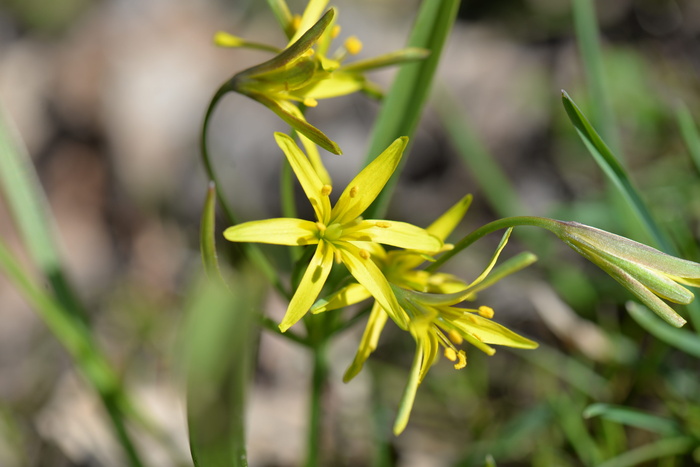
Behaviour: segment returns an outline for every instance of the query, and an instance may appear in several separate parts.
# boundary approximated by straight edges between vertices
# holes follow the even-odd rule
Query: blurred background
[[[68,275],[88,311],[94,334],[138,403],[167,441],[139,440],[149,466],[189,465],[181,349],[188,295],[201,268],[198,243],[199,220],[207,185],[198,154],[198,137],[205,108],[217,87],[237,72],[269,58],[264,52],[216,48],[211,39],[218,29],[252,40],[284,46],[285,40],[265,2],[249,0],[2,0],[0,7],[0,107],[28,147],[50,205]],[[402,466],[482,465],[489,452],[500,465],[595,465],[594,451],[607,458],[659,438],[655,433],[580,417],[585,406],[596,401],[618,404],[673,418],[700,408],[699,360],[670,349],[643,331],[623,310],[628,294],[618,284],[543,233],[525,230],[506,247],[505,258],[527,249],[541,257],[539,263],[480,294],[478,303],[493,306],[498,322],[541,343],[537,351],[500,350],[492,358],[468,348],[469,366],[460,372],[440,361],[421,386],[408,430],[397,439],[388,434],[408,373],[414,344],[409,335],[388,328],[361,376],[343,385],[342,374],[353,357],[363,325],[343,334],[332,350],[333,371],[324,452],[328,465],[368,465],[377,457],[376,438],[385,457]],[[561,104],[562,88],[588,113],[591,97],[577,42],[571,2],[550,0],[464,0],[438,72],[433,100],[418,129],[389,217],[426,226],[467,192],[475,201],[454,239],[496,218],[511,215],[538,215],[582,222],[645,242],[652,242],[620,203],[568,120]],[[699,177],[679,129],[677,111],[681,102],[699,119],[700,3],[692,0],[620,0],[595,3],[601,34],[605,83],[613,118],[603,130],[607,141],[626,165],[660,224],[669,228],[686,258],[698,261]],[[75,370],[68,355],[9,282],[0,277],[0,466],[118,466],[124,463],[100,403]],[[273,113],[240,95],[228,95],[218,107],[211,126],[210,147],[227,196],[243,220],[279,216],[279,152],[270,133],[287,130]],[[249,458],[252,465],[293,466],[303,460],[310,360],[302,347],[264,332],[261,341],[249,409]],[[323,155],[335,184],[342,187],[361,168],[378,103],[363,95],[328,100],[309,112],[307,118],[343,148],[344,156]],[[341,38],[356,34],[365,44],[360,59],[403,48],[419,4],[418,0],[337,0]],[[499,238],[484,239],[452,261],[449,269],[467,280],[479,275]],[[0,235],[21,254],[23,244],[0,197]],[[271,290],[265,308],[276,320],[287,306]],[[386,90],[395,69],[370,76]],[[694,465],[689,454],[670,457],[667,465]],[[299,13],[304,1],[288,2]]]

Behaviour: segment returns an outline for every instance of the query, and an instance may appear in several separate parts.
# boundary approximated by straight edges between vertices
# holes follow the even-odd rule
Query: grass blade
[[[660,340],[684,352],[697,358],[700,358],[700,337],[692,332],[672,327],[660,319],[647,308],[640,304],[631,301],[626,304],[627,310],[635,321],[643,328]]]
[[[696,442],[692,437],[684,437],[668,438],[659,440],[626,452],[597,466],[600,467],[629,467],[636,466],[655,459],[668,459],[673,456],[683,454],[688,452],[696,446]]]
[[[676,116],[681,132],[683,138],[696,168],[700,173],[700,134],[689,110],[685,104],[680,104],[676,110]]]
[[[4,243],[0,240],[0,267],[42,319],[52,333],[68,352],[78,368],[87,381],[99,395],[109,415],[119,441],[131,466],[138,467],[143,465],[126,429],[125,412],[134,410],[123,393],[120,382],[107,360],[97,346],[84,322],[63,308],[63,304],[35,284],[22,268]]]
[[[85,313],[81,304],[67,281],[54,238],[54,226],[43,191],[33,165],[19,135],[13,126],[9,117],[0,108],[0,187],[24,242],[33,260],[47,278],[63,308],[71,314],[85,319]]]
[[[672,255],[675,249],[667,237],[658,227],[652,216],[638,192],[634,187],[626,171],[613,153],[599,135],[579,108],[566,92],[562,90],[562,102],[569,118],[587,148],[599,166],[618,189],[633,209],[637,216],[659,247]]]
[[[401,67],[391,88],[384,101],[374,126],[367,157],[366,164],[370,162],[397,138],[403,136],[412,137],[429,94],[433,77],[445,43],[454,22],[460,4],[459,0],[428,0],[422,2],[419,12],[408,42],[408,46],[430,50],[430,56],[420,62],[406,64]],[[400,166],[373,204],[366,212],[367,218],[381,218],[385,213],[401,170]],[[401,162],[402,166],[406,160],[405,155]]]
[[[577,39],[590,96],[592,119],[596,127],[601,129],[602,138],[619,154],[620,145],[615,129],[617,128],[613,110],[605,84],[603,68],[603,63],[594,3],[592,0],[572,0],[574,23]]]
[[[588,406],[583,412],[584,418],[601,417],[625,425],[639,428],[665,436],[671,436],[680,434],[681,430],[677,423],[672,420],[640,411],[632,408],[602,403],[597,403]]]

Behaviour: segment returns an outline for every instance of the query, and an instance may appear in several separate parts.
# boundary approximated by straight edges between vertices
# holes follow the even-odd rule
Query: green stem
[[[456,243],[453,249],[445,253],[436,261],[426,268],[427,271],[433,272],[458,253],[471,245],[481,238],[488,234],[501,229],[518,226],[534,226],[543,228],[552,231],[556,230],[556,221],[551,219],[531,216],[518,216],[500,219],[487,224],[475,230]]]
[[[205,170],[208,177],[215,185],[217,198],[221,206],[227,221],[229,225],[237,225],[238,221],[224,195],[217,176],[214,170],[208,150],[207,139],[207,132],[210,120],[217,105],[224,95],[230,91],[230,82],[228,81],[217,90],[212,99],[205,114],[200,137],[200,153]],[[274,287],[287,299],[291,299],[291,294],[282,284],[273,266],[267,259],[258,246],[250,243],[235,244],[247,259],[257,266]]]
[[[68,311],[64,305],[41,288],[36,286],[7,247],[0,240],[0,267],[42,319],[52,333],[68,352],[87,381],[99,395],[109,415],[118,438],[132,467],[139,467],[143,465],[139,458],[137,451],[125,427],[124,408],[126,404],[119,380],[106,359],[93,340],[89,330],[81,319]]]
[[[320,465],[320,454],[323,412],[323,400],[327,384],[328,372],[327,353],[328,341],[325,337],[321,337],[321,340],[314,345],[313,350],[313,365],[312,386],[310,406],[307,453],[306,467],[314,467]]]

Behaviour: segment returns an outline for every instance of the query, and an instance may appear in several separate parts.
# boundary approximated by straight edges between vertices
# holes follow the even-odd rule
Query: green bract
[[[660,298],[679,304],[689,304],[695,296],[679,283],[696,287],[700,286],[700,264],[671,256],[650,247],[608,232],[574,222],[552,221],[552,225],[547,227],[572,248],[605,271],[629,290],[647,306],[669,323],[677,327],[683,326],[686,321]]]

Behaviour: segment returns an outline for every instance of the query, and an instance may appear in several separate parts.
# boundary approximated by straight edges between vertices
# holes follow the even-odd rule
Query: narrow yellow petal
[[[308,3],[302,16],[298,27],[293,36],[289,42],[291,44],[301,37],[306,31],[318,21],[322,14],[328,3],[328,0],[310,0]]]
[[[530,349],[537,348],[538,344],[531,340],[519,335],[505,327],[491,320],[474,313],[469,313],[457,308],[451,308],[452,312],[464,314],[463,318],[449,321],[460,330],[463,335],[473,336],[479,341],[485,344],[501,345],[516,348]]]
[[[431,234],[439,238],[444,242],[463,218],[471,204],[472,200],[472,195],[468,194],[459,201],[429,226],[426,230]]]
[[[407,322],[407,318],[401,309],[389,284],[382,272],[371,259],[363,259],[360,255],[360,249],[353,245],[348,243],[342,243],[338,250],[342,260],[349,272],[354,276],[357,281],[365,287],[385,311],[389,314],[399,327],[406,330]]]
[[[323,287],[332,267],[333,261],[333,248],[329,246],[326,242],[320,242],[315,253],[304,274],[298,288],[291,300],[286,313],[282,321],[278,328],[283,332],[293,325],[307,313],[317,298]]]
[[[366,220],[359,225],[368,227],[362,229],[362,233],[369,234],[374,242],[394,246],[401,248],[430,252],[436,252],[440,250],[443,245],[439,238],[428,233],[426,230],[405,222]]]
[[[351,75],[340,72],[334,72],[325,78],[316,82],[315,83],[300,90],[299,93],[303,93],[304,96],[315,99],[324,99],[343,96],[359,91],[363,88],[365,81],[364,77],[360,75]]]
[[[308,245],[318,243],[318,229],[315,223],[310,221],[290,218],[275,218],[263,220],[247,222],[230,227],[225,230],[223,235],[228,240],[234,242],[247,242],[264,243],[282,245]]]
[[[394,424],[393,431],[396,436],[400,435],[404,430],[407,425],[420,381],[421,369],[424,363],[423,361],[424,355],[423,348],[419,341],[415,354],[408,381],[406,386],[399,406],[399,410]]]
[[[401,137],[396,140],[383,152],[358,174],[348,185],[333,208],[331,215],[331,220],[343,224],[353,220],[362,214],[376,198],[394,172],[400,161],[404,150],[408,143],[408,137]]]
[[[298,133],[299,139],[304,147],[306,153],[311,164],[322,183],[326,185],[332,185],[331,177],[330,176],[322,162],[320,154],[317,145],[301,133]],[[328,211],[330,214],[330,205]]]
[[[275,139],[287,158],[303,189],[306,195],[313,207],[318,220],[327,225],[331,212],[330,201],[325,189],[326,184],[320,178],[309,160],[295,143],[292,138],[285,134],[281,133],[275,133]]]
[[[343,381],[347,383],[357,375],[362,370],[364,363],[370,355],[376,349],[380,335],[388,319],[387,313],[383,310],[379,304],[375,301],[369,318],[357,351],[353,361],[346,371],[343,377]]]
[[[371,295],[364,286],[358,283],[352,283],[326,298],[320,299],[315,303],[311,309],[311,312],[315,314],[345,307],[353,304],[358,303],[371,297]]]

